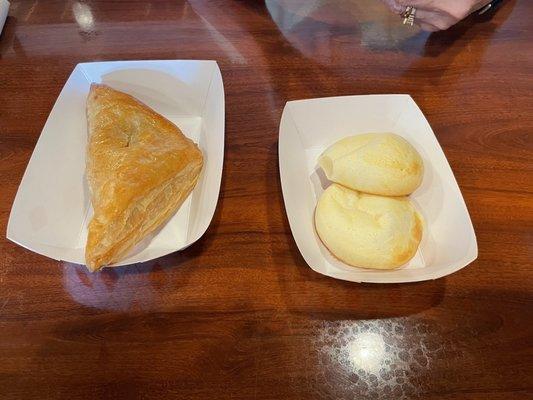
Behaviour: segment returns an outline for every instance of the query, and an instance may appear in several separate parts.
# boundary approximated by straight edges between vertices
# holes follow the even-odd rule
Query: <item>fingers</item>
[[[383,0],[384,3],[394,12],[401,15],[405,10],[407,6],[412,6],[416,8],[415,23],[420,26],[423,30],[430,31],[446,30],[462,19],[438,7],[434,0]]]
[[[427,9],[435,9],[436,7],[434,0],[395,0],[398,5],[404,9],[408,6],[421,7]]]
[[[445,30],[453,25],[459,21],[448,14],[444,14],[439,12],[433,11],[429,11],[422,9],[417,9],[415,16],[415,22],[422,27],[422,23],[426,27],[431,26],[437,30]]]
[[[476,9],[479,5],[484,3],[484,0],[410,0],[395,0],[400,7],[412,6],[418,9],[422,9],[430,11],[434,11],[445,14],[457,19],[457,21],[463,19]]]
[[[417,22],[417,25],[420,26],[421,29],[428,32],[436,32],[440,30],[440,29],[430,24],[429,24],[422,22]]]
[[[401,5],[396,1],[398,0],[382,0],[385,4],[392,12],[396,14],[400,14],[405,10],[405,6]]]

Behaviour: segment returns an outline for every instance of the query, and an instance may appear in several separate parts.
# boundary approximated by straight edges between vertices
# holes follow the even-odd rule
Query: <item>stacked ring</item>
[[[403,18],[403,24],[413,26],[414,24],[415,17],[416,13],[416,8],[412,6],[407,6],[404,12],[399,15]]]

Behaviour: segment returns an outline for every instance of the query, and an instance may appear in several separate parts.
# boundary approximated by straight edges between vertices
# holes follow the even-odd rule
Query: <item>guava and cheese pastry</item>
[[[88,226],[88,236],[85,253],[87,267],[92,271],[121,260],[136,244],[167,221],[178,209],[196,185],[203,163],[203,156],[197,145],[185,136],[178,127],[133,97],[104,85],[92,84],[87,102],[88,140],[86,172],[94,215]]]
[[[358,191],[388,196],[403,196],[412,193],[421,183],[423,175],[423,161],[418,153],[411,144],[398,135],[390,133],[371,133],[347,137],[338,141],[326,150],[320,157],[318,163],[329,180]]]
[[[357,192],[337,184],[332,184],[323,193],[318,202],[315,213],[315,224],[316,230],[322,242],[335,257],[348,265],[366,268],[383,269],[391,269],[399,267],[408,262],[415,254],[422,238],[423,226],[422,218],[414,208],[407,197],[387,197]]]

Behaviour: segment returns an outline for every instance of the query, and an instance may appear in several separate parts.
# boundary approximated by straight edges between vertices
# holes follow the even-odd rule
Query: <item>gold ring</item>
[[[416,8],[412,6],[407,6],[404,12],[400,15],[403,19],[403,24],[413,26],[416,14]]]

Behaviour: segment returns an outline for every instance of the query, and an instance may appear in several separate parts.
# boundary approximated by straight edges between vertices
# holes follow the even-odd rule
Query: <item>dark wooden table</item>
[[[532,268],[533,246],[533,76],[533,2],[508,0],[492,20],[469,20],[447,32],[430,35],[404,26],[376,1],[239,1],[235,0],[145,1],[14,1],[0,43],[0,231],[5,232],[11,205],[28,161],[50,109],[75,64],[88,61],[139,59],[215,59],[221,67],[226,91],[226,153],[221,193],[215,217],[203,238],[188,250],[140,265],[89,274],[83,267],[50,260],[0,238],[0,399],[164,399],[313,399],[531,399],[533,395],[533,277]],[[411,93],[430,121],[454,171],[470,211],[477,234],[480,258],[463,270],[436,281],[394,285],[356,284],[331,279],[313,272],[301,258],[291,235],[284,209],[278,172],[277,142],[279,121],[285,101],[304,98],[373,93]]]

